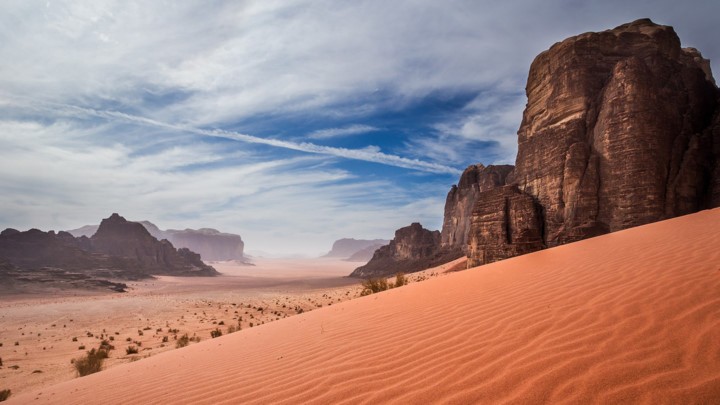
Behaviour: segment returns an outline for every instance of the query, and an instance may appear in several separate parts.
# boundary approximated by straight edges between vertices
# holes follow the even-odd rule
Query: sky
[[[711,61],[714,73],[720,71],[720,1],[503,1],[206,1],[57,1],[5,0],[0,3],[0,228],[65,230],[98,223],[115,211],[130,220],[149,220],[165,230],[208,227],[242,235],[247,251],[315,256],[328,251],[334,240],[345,237],[391,239],[395,230],[416,221],[431,229],[441,229],[445,195],[467,165],[514,163],[517,133],[525,103],[525,83],[532,58],[556,42],[583,32],[605,30],[642,17],[674,27],[684,46],[696,47]]]

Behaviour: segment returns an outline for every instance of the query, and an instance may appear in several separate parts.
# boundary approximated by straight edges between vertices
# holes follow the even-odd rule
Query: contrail
[[[327,155],[356,160],[378,163],[386,165],[434,173],[458,175],[462,172],[455,168],[439,164],[384,153],[373,147],[358,149],[350,149],[319,145],[307,142],[295,142],[283,140],[264,138],[237,132],[218,129],[206,129],[189,126],[168,123],[136,115],[110,110],[100,110],[61,103],[41,102],[20,97],[12,96],[12,98],[30,101],[32,106],[37,108],[39,104],[45,109],[53,111],[61,110],[70,115],[79,115],[92,116],[108,120],[120,120],[136,124],[169,129],[204,136],[221,138],[255,144],[259,144],[309,153]]]

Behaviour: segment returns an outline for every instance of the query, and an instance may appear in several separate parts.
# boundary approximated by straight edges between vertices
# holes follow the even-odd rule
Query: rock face
[[[380,239],[369,240],[349,238],[344,238],[335,241],[329,253],[327,253],[324,257],[342,258],[347,259],[359,252],[374,246],[376,248],[370,253],[370,257],[377,247],[388,244],[391,241]]]
[[[473,210],[478,200],[480,193],[492,190],[505,184],[507,176],[514,168],[510,165],[490,166],[486,167],[481,164],[468,166],[462,174],[457,185],[452,187],[447,196],[445,206],[444,220],[441,235],[441,247],[450,250],[456,250],[464,254],[467,250],[470,225]]]
[[[533,198],[526,194],[519,191],[515,185],[500,187],[484,192],[476,205],[472,217],[469,244],[469,251],[473,254],[473,259],[482,263],[488,263],[514,256],[541,250],[544,246],[542,235],[542,221],[539,208]]]
[[[648,20],[639,20],[605,32],[581,34],[554,45],[536,58],[531,67],[526,89],[528,101],[518,133],[518,153],[514,171],[507,176],[506,184],[517,186],[517,191],[481,192],[471,220],[468,257],[470,266],[498,260],[544,247],[549,247],[697,211],[720,204],[720,168],[720,128],[718,114],[718,91],[711,74],[709,64],[696,49],[683,49],[672,27],[657,25]],[[526,233],[518,240],[496,233],[499,215],[487,215],[493,203],[496,210],[509,209],[502,217],[511,235],[519,229]],[[520,203],[516,195],[499,200],[497,193],[523,195],[527,201]],[[519,214],[513,214],[512,204],[518,204]],[[530,199],[536,208],[530,213]]]
[[[159,240],[166,239],[179,248],[186,248],[201,255],[202,259],[210,261],[229,260],[244,260],[244,243],[239,235],[220,232],[217,230],[209,228],[177,230],[170,229],[166,230],[162,230],[150,221],[139,221],[152,236]],[[67,231],[77,237],[82,236],[92,237],[98,229],[98,226],[94,225],[87,225],[80,228]]]
[[[418,223],[414,223],[409,226],[399,229],[395,233],[395,237],[388,245],[380,247],[374,254],[369,263],[354,270],[349,276],[353,277],[374,277],[394,275],[399,272],[412,272],[436,266],[447,261],[440,248],[440,232],[427,230]]]
[[[99,252],[112,256],[134,259],[150,274],[159,274],[193,276],[210,276],[219,274],[211,267],[206,265],[201,261],[200,256],[186,248],[175,249],[171,242],[165,239],[159,241],[149,233],[142,224],[128,221],[117,214],[113,214],[112,216],[102,221],[97,231],[90,239],[93,251]]]

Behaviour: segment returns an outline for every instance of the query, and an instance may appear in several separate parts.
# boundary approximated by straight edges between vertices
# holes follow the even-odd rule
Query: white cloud
[[[5,190],[0,195],[0,225],[17,228],[66,229],[94,223],[114,212],[136,220],[147,219],[165,228],[210,227],[241,234],[249,248],[284,253],[313,252],[320,253],[341,236],[374,238],[392,236],[393,230],[417,219],[438,226],[442,209],[444,185],[436,185],[435,197],[417,199],[415,194],[387,180],[364,180],[344,171],[323,165],[328,156],[308,156],[264,161],[212,144],[179,145],[140,155],[132,146],[119,143],[96,145],[86,140],[97,137],[98,128],[88,128],[71,121],[57,121],[50,125],[29,121],[0,121],[0,189]],[[223,163],[219,165],[201,166],[205,163]],[[189,170],[177,170],[200,164]]]
[[[330,128],[314,131],[306,136],[311,139],[328,139],[340,137],[344,137],[377,131],[381,129],[368,125],[356,124],[340,128]]]
[[[460,174],[460,171],[450,166],[383,153],[378,147],[373,145],[360,149],[351,149],[319,145],[307,142],[298,142],[269,138],[264,138],[232,131],[217,129],[204,129],[185,125],[171,124],[140,116],[114,111],[79,107],[71,105],[54,103],[39,103],[28,100],[34,108],[45,109],[47,114],[59,114],[71,117],[96,117],[108,120],[122,121],[149,127],[153,127],[194,134],[209,137],[224,138],[246,143],[263,145],[315,154],[327,155],[382,164],[432,173]],[[15,98],[27,102],[27,98]]]

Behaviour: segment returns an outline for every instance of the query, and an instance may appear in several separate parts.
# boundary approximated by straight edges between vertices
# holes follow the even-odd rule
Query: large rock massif
[[[142,224],[128,221],[117,214],[112,214],[109,218],[102,220],[97,232],[90,238],[92,250],[112,256],[133,259],[149,274],[185,276],[211,276],[219,274],[211,267],[203,263],[199,254],[193,252],[186,248],[176,249],[167,239],[159,240],[152,236]]]
[[[75,237],[67,232],[45,232],[35,229],[23,232],[12,229],[7,229],[0,233],[0,261],[13,265],[5,273],[11,271],[22,281],[38,281],[47,282],[61,279],[96,284],[104,279],[122,279],[129,280],[145,278],[154,275],[199,276],[213,276],[219,274],[216,270],[202,262],[199,255],[184,248],[176,249],[167,240],[159,241],[155,238],[140,224],[127,221],[116,213],[103,221],[91,238],[85,236]],[[117,288],[114,284],[107,284],[112,288]]]
[[[209,261],[232,260],[244,261],[244,243],[240,235],[225,233],[210,228],[175,230],[174,229],[162,230],[150,221],[139,221],[152,236],[159,240],[165,239],[172,243],[175,247],[188,249],[199,254],[203,260]],[[75,236],[85,236],[90,237],[96,233],[98,229],[98,225],[87,225],[80,228],[67,231]]]
[[[682,48],[673,27],[658,25],[646,18],[603,32],[582,34],[557,43],[536,58],[530,69],[526,90],[528,100],[518,133],[518,152],[515,166],[470,166],[448,194],[441,240],[436,251],[464,251],[468,257],[468,266],[474,266],[602,234],[694,212],[701,209],[720,206],[720,94],[712,76],[709,62],[694,48]]]
[[[534,202],[535,212],[529,212],[527,203],[517,211],[491,193],[480,195],[471,220],[468,255],[470,266],[491,262],[531,251],[694,212],[707,207],[717,206],[720,135],[717,127],[718,93],[707,62],[696,49],[683,49],[672,27],[657,25],[645,18],[601,33],[586,33],[560,42],[538,56],[532,64],[526,89],[528,101],[518,133],[518,152],[515,169],[507,178],[507,184],[517,187],[517,192]],[[488,206],[509,210],[503,225],[508,229],[518,227],[527,231],[519,240],[487,231],[495,226],[497,219],[487,215]]]

